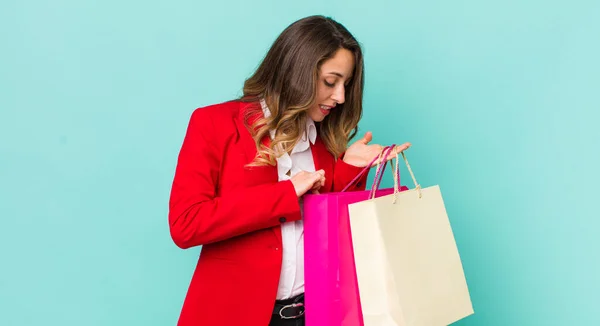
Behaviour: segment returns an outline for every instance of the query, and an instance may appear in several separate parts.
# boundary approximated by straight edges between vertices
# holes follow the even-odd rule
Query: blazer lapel
[[[317,136],[315,144],[310,146],[316,171],[322,169],[325,171],[326,180],[325,185],[321,188],[321,192],[329,192],[333,189],[334,159],[333,155],[329,152],[321,139]],[[251,109],[254,104],[241,102],[237,117],[235,120],[238,131],[240,144],[243,149],[246,160],[249,163],[256,157],[257,153],[256,146],[254,141],[244,122],[246,110]],[[276,166],[262,166],[258,167],[244,167],[245,186],[249,186],[261,184],[278,182],[279,178]],[[278,243],[282,243],[281,227],[273,227],[273,231]],[[256,115],[251,116],[249,120],[251,122],[262,114],[261,110],[257,110]],[[263,145],[268,146],[271,140],[270,137],[264,137],[262,141]]]
[[[255,143],[244,121],[245,117],[245,111],[250,104],[242,103],[237,117],[235,120],[238,131],[239,141],[244,153],[246,163],[252,162],[255,158],[257,154],[257,151]],[[278,180],[277,169],[275,166],[262,166],[258,167],[244,167],[245,177],[250,177],[247,184],[251,185],[255,185],[279,181]],[[264,137],[261,144],[268,146],[270,142],[269,137]],[[256,117],[252,117],[254,120]]]
[[[245,103],[241,102],[237,117],[235,120],[238,131],[240,145],[243,149],[247,164],[253,161],[257,154],[255,142],[245,124],[245,116],[246,110],[251,109],[252,104]],[[274,183],[279,181],[277,166],[262,166],[256,167],[244,167],[244,179],[245,186],[252,186],[267,183]],[[272,229],[279,244],[282,243],[281,227],[274,227]],[[268,146],[270,143],[270,137],[264,137],[262,141],[263,145]],[[252,121],[257,118],[261,112],[257,111],[256,116],[252,116],[249,121]],[[265,196],[269,196],[271,194],[265,194]]]

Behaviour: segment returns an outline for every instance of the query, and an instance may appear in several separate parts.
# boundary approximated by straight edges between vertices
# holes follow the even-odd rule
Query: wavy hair
[[[347,149],[348,142],[356,135],[358,123],[362,116],[362,97],[364,85],[363,77],[364,71],[363,54],[359,43],[344,26],[328,17],[320,16],[310,16],[292,23],[279,35],[254,73],[244,82],[242,101],[259,103],[260,99],[264,99],[271,113],[269,119],[259,114],[260,104],[253,106],[255,110],[246,111],[246,122],[257,147],[257,158],[249,165],[275,165],[277,157],[290,152],[298,141],[305,129],[308,109],[315,105],[320,68],[323,62],[333,57],[339,49],[346,49],[353,53],[355,65],[352,76],[345,89],[345,102],[338,105],[322,122],[316,123],[319,135],[330,153],[337,158]],[[269,136],[270,130],[276,130],[274,138],[267,147],[261,143],[263,138]],[[252,115],[261,117],[251,121]]]

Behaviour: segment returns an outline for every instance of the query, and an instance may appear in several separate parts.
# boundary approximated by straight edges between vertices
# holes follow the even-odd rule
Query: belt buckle
[[[281,319],[295,319],[300,317],[304,315],[304,310],[301,310],[299,315],[288,317],[283,315],[283,311],[288,308],[302,307],[305,305],[302,303],[293,303],[283,306],[279,311],[279,315]]]

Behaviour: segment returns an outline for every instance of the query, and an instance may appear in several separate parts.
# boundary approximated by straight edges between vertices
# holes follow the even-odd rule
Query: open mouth
[[[334,107],[330,106],[324,105],[319,105],[320,110],[323,115],[327,115],[331,112],[329,111]]]

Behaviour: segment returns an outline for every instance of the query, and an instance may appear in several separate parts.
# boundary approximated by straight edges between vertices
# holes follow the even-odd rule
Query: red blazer
[[[175,244],[183,249],[203,245],[179,318],[178,326],[229,326],[233,325],[260,326],[268,325],[276,298],[282,259],[282,242],[280,226],[282,222],[299,220],[301,216],[298,200],[291,181],[278,182],[278,173],[276,167],[245,167],[256,155],[255,144],[244,124],[244,110],[251,106],[247,103],[233,101],[197,109],[193,113],[180,152],[172,186],[169,208],[170,233]],[[320,192],[341,191],[362,169],[351,166],[329,153],[321,140],[317,139],[315,145],[311,147],[316,168],[325,170],[326,183]],[[349,191],[365,190],[366,173]]]

